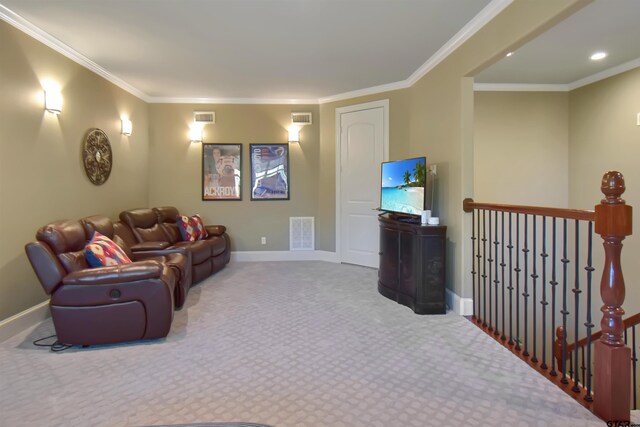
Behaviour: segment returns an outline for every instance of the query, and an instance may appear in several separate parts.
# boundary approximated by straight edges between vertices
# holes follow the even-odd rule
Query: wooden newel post
[[[601,322],[602,337],[595,343],[594,368],[594,412],[605,421],[628,421],[630,417],[630,349],[624,345],[624,326],[622,318],[624,311],[622,307],[625,297],[625,285],[621,265],[622,240],[632,233],[632,208],[620,197],[625,190],[624,178],[620,172],[608,172],[603,176],[601,189],[605,197],[595,208],[595,232],[602,236],[605,255],[600,291],[604,305],[601,309],[603,316]]]

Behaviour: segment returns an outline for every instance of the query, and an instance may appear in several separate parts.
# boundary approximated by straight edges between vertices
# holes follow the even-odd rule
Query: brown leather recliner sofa
[[[183,306],[192,283],[191,254],[183,248],[165,249],[152,244],[137,244],[129,227],[120,222],[114,224],[108,217],[101,215],[94,215],[80,220],[85,229],[87,240],[91,239],[95,230],[114,241],[127,255],[132,261],[153,260],[158,261],[169,266],[173,271],[176,277],[175,298],[175,308],[179,309]]]
[[[157,260],[148,260],[110,267],[90,268],[86,260],[84,250],[88,239],[83,224],[77,220],[61,220],[46,225],[38,230],[35,242],[28,243],[25,248],[29,260],[46,293],[50,295],[50,309],[59,342],[67,344],[84,345],[102,344],[164,337],[169,333],[174,311],[174,291],[176,284],[176,275],[168,265]]]
[[[151,209],[146,208],[129,210],[121,212],[119,216],[121,221],[131,229],[138,244],[147,244],[165,249],[182,248],[191,254],[193,283],[197,283],[214,273],[222,269],[230,260],[230,239],[226,231],[226,227],[221,225],[205,225],[208,235],[205,240],[189,241],[182,241],[177,222],[179,211],[174,207],[160,207]]]

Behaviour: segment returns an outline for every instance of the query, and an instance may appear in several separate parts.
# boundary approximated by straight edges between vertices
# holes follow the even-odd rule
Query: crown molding
[[[307,104],[315,105],[319,103],[319,99],[305,99],[259,98],[195,98],[161,97],[149,97],[145,102],[152,103],[160,103],[195,104],[277,104],[298,105]]]
[[[581,79],[575,81],[568,84],[568,91],[573,90],[587,85],[622,73],[630,70],[636,68],[640,67],[640,58],[627,62],[603,71]]]
[[[475,91],[499,91],[522,92],[567,92],[569,89],[568,85],[564,84],[530,84],[510,83],[506,84],[500,83],[474,83],[473,87]]]
[[[321,104],[365,96],[377,94],[394,90],[404,89],[410,87],[406,80],[362,89],[321,98],[317,101]]]
[[[512,0],[493,0],[484,8],[444,45],[406,80],[407,87],[411,86],[423,77],[440,63],[484,26],[488,23],[514,1]]]
[[[4,6],[0,3],[0,18],[11,25],[49,47],[68,58],[90,70],[124,90],[146,102],[148,102],[149,97],[144,93],[111,73],[64,43]]]

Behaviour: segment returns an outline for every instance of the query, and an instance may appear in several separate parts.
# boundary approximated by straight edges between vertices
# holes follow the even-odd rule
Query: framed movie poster
[[[251,200],[289,200],[289,149],[288,144],[250,144],[251,184]]]
[[[241,182],[242,148],[242,144],[218,144],[204,143],[202,146],[202,200],[206,201],[211,200],[241,200],[242,180]]]

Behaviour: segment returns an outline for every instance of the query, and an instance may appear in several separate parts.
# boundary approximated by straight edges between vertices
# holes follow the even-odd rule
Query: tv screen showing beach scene
[[[426,158],[423,157],[409,159],[382,163],[381,176],[381,204],[380,209],[386,211],[415,215],[420,215],[424,207],[426,166]]]

